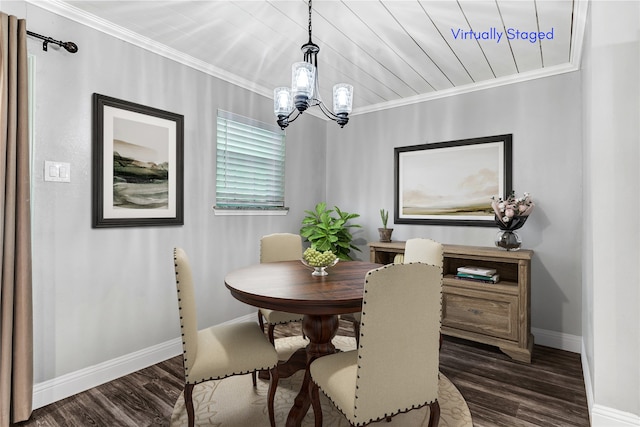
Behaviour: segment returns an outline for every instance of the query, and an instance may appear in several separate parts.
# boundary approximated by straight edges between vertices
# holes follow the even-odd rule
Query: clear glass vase
[[[312,272],[312,276],[324,276],[328,275],[328,272],[326,270],[326,266],[321,266],[323,267],[314,267],[314,271]]]
[[[326,276],[330,273],[327,272],[327,268],[334,266],[339,262],[339,258],[335,258],[331,263],[325,266],[313,266],[309,264],[306,260],[302,259],[301,260],[302,264],[312,269],[313,269],[312,276]]]
[[[515,231],[507,230],[500,230],[497,234],[495,240],[495,245],[508,251],[516,251],[520,249],[522,243],[521,239]]]

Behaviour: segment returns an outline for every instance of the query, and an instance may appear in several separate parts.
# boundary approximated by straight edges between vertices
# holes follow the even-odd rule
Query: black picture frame
[[[394,197],[395,201],[394,223],[399,224],[409,224],[495,227],[494,211],[491,206],[491,196],[505,197],[512,192],[512,134],[500,135],[432,143],[394,148]]]
[[[184,224],[183,171],[184,119],[182,115],[95,93],[92,97],[93,118],[92,141],[92,224],[93,228],[152,226],[172,226]]]

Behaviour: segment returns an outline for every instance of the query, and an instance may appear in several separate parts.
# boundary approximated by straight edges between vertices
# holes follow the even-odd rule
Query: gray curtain
[[[0,279],[0,427],[9,427],[10,423],[28,420],[32,410],[33,372],[32,293],[31,287],[30,184],[28,132],[26,22],[0,12],[0,228],[0,257],[2,261]]]

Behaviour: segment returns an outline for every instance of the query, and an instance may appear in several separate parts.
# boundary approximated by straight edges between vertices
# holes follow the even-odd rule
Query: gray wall
[[[584,145],[585,195],[584,260],[583,337],[585,344],[585,368],[594,389],[592,419],[594,426],[627,425],[611,423],[611,409],[635,415],[635,424],[629,418],[629,425],[640,425],[640,272],[637,267],[640,260],[640,198],[639,144],[640,128],[640,3],[619,1],[605,2],[597,1],[591,3],[585,47],[585,60],[583,64],[584,121]]]
[[[291,208],[287,216],[215,216],[212,207],[215,202],[215,148],[216,110],[220,108],[274,124],[272,100],[255,94],[30,5],[19,2],[3,3],[2,9],[28,19],[28,28],[34,32],[77,43],[80,51],[73,55],[51,47],[44,53],[38,40],[29,38],[29,52],[36,56],[35,139],[33,167],[33,269],[35,382],[39,383],[177,338],[179,327],[171,248],[182,245],[191,257],[197,284],[198,317],[201,328],[255,312],[252,308],[233,299],[224,285],[223,277],[230,269],[258,262],[260,236],[274,232],[298,232],[304,209],[309,209],[324,198],[325,122],[308,114],[298,120],[287,134],[286,203]],[[182,114],[185,118],[184,146],[185,150],[185,225],[180,227],[91,229],[91,110],[91,97],[94,92]],[[44,160],[62,161],[71,163],[71,183],[43,182]],[[309,177],[320,177],[309,186]]]
[[[536,251],[532,263],[532,327],[577,336],[581,335],[581,240],[582,214],[579,208],[582,202],[581,91],[578,72],[459,95],[395,109],[355,116],[346,128],[329,127],[327,150],[327,185],[329,201],[347,210],[359,212],[364,229],[361,236],[363,242],[379,239],[377,228],[381,226],[378,210],[384,208],[394,211],[394,147],[511,133],[513,137],[513,188],[517,193],[530,192],[537,206],[525,226],[518,232],[523,240],[523,247]],[[448,244],[492,246],[497,228],[418,225],[394,225],[393,240],[402,240],[417,236],[430,237]],[[363,244],[361,257],[368,258],[368,248]]]

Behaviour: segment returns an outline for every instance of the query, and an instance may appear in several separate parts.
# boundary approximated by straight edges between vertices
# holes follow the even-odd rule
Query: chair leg
[[[360,323],[354,320],[352,323],[353,323],[354,332],[357,345],[359,345],[360,329]]]
[[[275,325],[270,323],[269,325],[268,323],[268,338],[271,344],[275,346],[274,333]]]
[[[268,392],[268,409],[270,424],[271,427],[275,427],[275,415],[274,400],[278,382],[279,380],[279,374],[278,367],[277,365],[270,370],[270,380]]]
[[[322,411],[319,396],[319,389],[316,383],[312,379],[309,384],[309,392],[312,406],[314,414],[315,423],[315,427],[322,427],[323,421]]]
[[[257,311],[259,325],[261,330],[264,332],[264,324],[263,317],[259,309],[258,312]]]
[[[254,371],[251,373],[253,386],[256,387],[257,385],[257,373],[258,372]]]
[[[440,416],[440,408],[438,400],[435,400],[433,403],[429,404],[430,410],[429,424],[427,425],[430,427],[438,427]]]
[[[184,398],[188,419],[188,427],[194,427],[195,423],[195,418],[194,407],[192,399],[192,392],[195,384],[185,384],[184,394]]]

